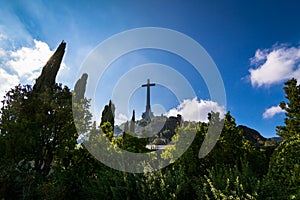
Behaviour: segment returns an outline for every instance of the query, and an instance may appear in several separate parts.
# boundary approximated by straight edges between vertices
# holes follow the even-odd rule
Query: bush
[[[277,148],[274,152],[271,158],[267,178],[267,185],[271,185],[275,182],[277,186],[279,186],[281,191],[285,191],[284,192],[281,197],[288,198],[295,198],[300,197],[300,135],[297,135],[283,141]]]
[[[257,177],[253,176],[253,173],[249,167],[248,163],[243,163],[240,170],[239,170],[237,166],[222,165],[213,167],[209,172],[208,176],[204,175],[203,185],[203,189],[198,188],[198,198],[201,199],[254,199],[258,196],[257,192],[260,185],[260,181]]]

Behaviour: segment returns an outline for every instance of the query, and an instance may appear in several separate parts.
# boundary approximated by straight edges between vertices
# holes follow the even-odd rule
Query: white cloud
[[[5,64],[6,67],[10,68],[13,72],[15,74],[22,80],[30,83],[38,77],[40,73],[42,68],[53,53],[50,49],[47,43],[35,40],[34,41],[34,46],[32,47],[23,47],[15,51],[10,51],[9,54],[10,59]]]
[[[5,50],[1,48],[0,49],[0,57],[4,57],[6,54]]]
[[[0,40],[4,40],[7,39],[6,35],[5,35],[1,33],[0,34]]]
[[[1,101],[4,95],[5,97],[6,92],[11,88],[17,85],[18,85],[19,81],[18,77],[16,75],[12,75],[6,72],[4,69],[0,68],[0,97]]]
[[[281,109],[279,105],[277,106],[273,106],[265,110],[265,112],[263,114],[263,118],[266,119],[271,118],[275,115],[277,114],[284,113],[285,111]]]
[[[116,125],[120,125],[125,122],[128,121],[128,117],[124,114],[120,113],[115,117],[115,123]]]
[[[22,22],[20,17],[14,13],[11,9],[7,8],[8,4],[4,5],[1,5],[0,10],[0,47],[6,50],[15,49],[30,43],[33,39],[31,35],[28,31],[26,26]]]
[[[34,45],[30,47],[22,47],[16,50],[5,50],[0,47],[0,100],[5,95],[5,91],[7,91],[15,86],[19,84],[34,84],[35,79],[39,76],[43,67],[54,52],[49,47],[47,43],[33,39]],[[62,69],[65,65],[63,62]]]
[[[261,62],[265,60],[268,54],[267,50],[265,49],[263,50],[259,49],[255,52],[255,56],[254,57],[250,59],[251,63],[251,65],[256,65]]]
[[[10,9],[8,9],[7,5],[0,6],[0,84],[0,100],[2,100],[2,96],[4,96],[6,91],[18,84],[34,84],[34,80],[40,75],[42,68],[53,53],[50,49],[47,43],[40,41],[34,39],[28,31],[27,28],[20,19],[22,19]],[[63,63],[61,69],[64,69],[64,65]]]
[[[300,47],[287,47],[282,45],[269,49],[263,49],[265,50],[258,49],[255,54],[255,55],[251,60],[251,65],[257,66],[257,68],[253,68],[249,69],[250,74],[250,78],[252,86],[256,86],[260,87],[264,85],[268,86],[293,78],[300,80]]]
[[[208,115],[211,111],[218,112],[219,112],[221,117],[225,114],[225,108],[217,103],[212,101],[206,100],[201,100],[199,101],[195,98],[191,99],[187,99],[185,100],[176,108],[170,109],[166,116],[176,116],[177,114],[181,114],[184,120],[189,121],[195,121],[208,122],[208,118],[207,120]]]

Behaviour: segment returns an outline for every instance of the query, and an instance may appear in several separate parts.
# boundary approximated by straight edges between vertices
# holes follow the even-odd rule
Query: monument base
[[[154,117],[154,116],[153,112],[150,111],[146,112],[148,111],[142,113],[142,119],[148,120],[152,120],[150,119]]]

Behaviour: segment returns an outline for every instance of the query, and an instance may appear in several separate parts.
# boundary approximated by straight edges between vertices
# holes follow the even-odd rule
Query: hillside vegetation
[[[150,142],[148,138],[131,136],[135,131],[135,118],[128,122],[126,130],[117,137],[114,137],[114,106],[112,101],[102,111],[101,123],[97,124],[91,121],[91,115],[89,111],[89,100],[84,98],[85,84],[88,76],[84,75],[76,84],[74,91],[66,86],[55,83],[55,78],[64,52],[65,44],[63,42],[45,66],[42,73],[34,86],[23,86],[19,85],[7,92],[1,108],[0,133],[0,199],[281,199],[300,199],[300,87],[295,79],[288,80],[285,84],[286,101],[281,102],[280,106],[286,111],[285,125],[277,127],[277,132],[283,141],[267,140],[251,129],[237,125],[233,116],[228,112],[222,120],[217,113],[210,113],[208,117],[209,123],[177,121],[167,123],[158,135],[154,136]],[[151,171],[151,166],[143,173],[128,173],[115,170],[104,165],[89,153],[84,144],[77,144],[81,135],[85,141],[98,141],[100,136],[105,136],[111,144],[110,148],[121,148],[130,152],[145,153],[153,151],[145,147],[151,142],[167,144],[171,141],[176,145],[171,145],[164,150],[161,157],[173,163],[163,169]],[[217,121],[224,121],[224,126],[217,142],[213,149],[206,157],[199,159],[198,154],[207,132],[209,125]],[[188,136],[191,132],[196,133],[193,142],[180,158],[174,159],[176,148],[181,148],[180,143],[182,137]]]

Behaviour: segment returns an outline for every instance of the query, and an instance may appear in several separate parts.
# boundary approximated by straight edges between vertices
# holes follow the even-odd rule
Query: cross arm
[[[153,84],[143,84],[142,87],[155,86],[155,83],[151,83]]]

